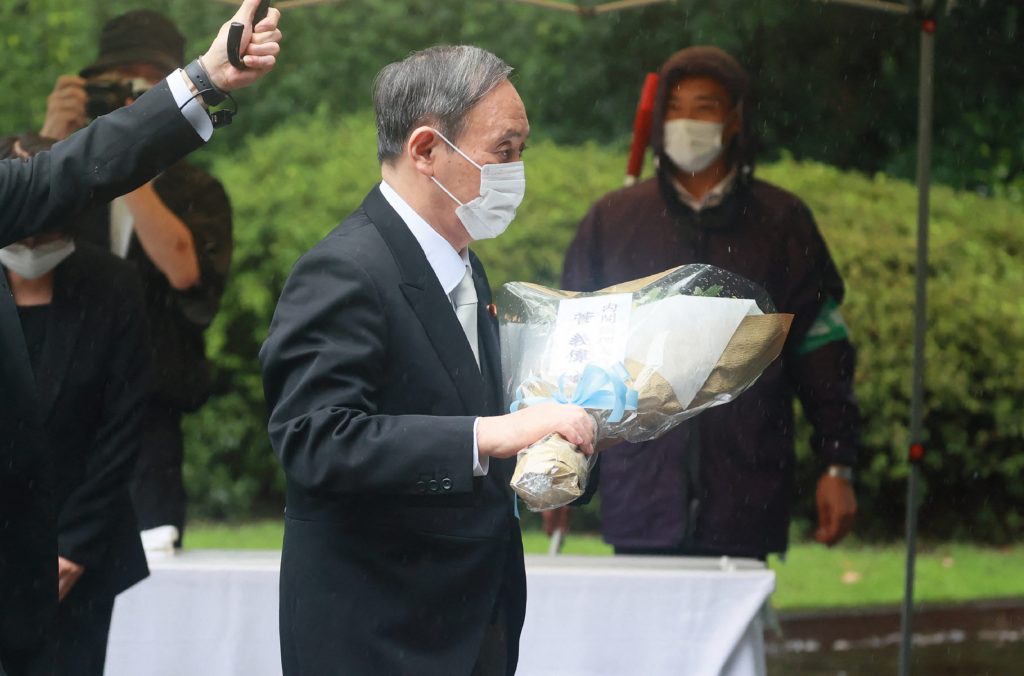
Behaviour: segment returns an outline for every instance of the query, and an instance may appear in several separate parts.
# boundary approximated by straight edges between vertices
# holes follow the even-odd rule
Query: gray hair
[[[402,61],[388,64],[376,76],[373,93],[378,139],[378,158],[381,163],[390,162],[401,156],[405,142],[414,129],[425,124],[433,125],[455,144],[462,132],[466,117],[473,106],[509,77],[513,69],[494,54],[473,45],[432,47],[412,54]]]

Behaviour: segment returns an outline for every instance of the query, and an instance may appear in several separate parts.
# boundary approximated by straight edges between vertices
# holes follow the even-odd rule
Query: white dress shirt
[[[381,181],[380,190],[384,198],[396,212],[409,229],[423,251],[431,268],[448,298],[454,314],[455,308],[451,298],[452,291],[459,285],[470,265],[467,247],[459,252],[417,213],[412,208],[386,181]],[[485,476],[489,468],[489,457],[480,458],[477,437],[477,426],[479,422],[479,417],[474,423],[473,458],[473,476]]]
[[[127,256],[134,230],[134,217],[126,202],[125,198],[121,196],[112,200],[109,207],[110,241],[110,251],[124,260]]]
[[[198,96],[193,94],[187,83],[188,79],[183,69],[180,68],[166,78],[170,90],[174,99],[182,113],[205,143],[211,138],[213,131],[213,125],[208,113],[198,101]]]
[[[695,197],[677,180],[673,177],[672,182],[681,201],[696,212],[717,206],[721,204],[731,189],[737,175],[737,170],[734,166],[731,171],[700,200]]]

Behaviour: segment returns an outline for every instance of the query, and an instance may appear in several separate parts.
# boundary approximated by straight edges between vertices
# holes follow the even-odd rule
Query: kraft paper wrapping
[[[649,439],[656,435],[658,430],[665,426],[667,420],[674,418],[684,413],[685,407],[677,398],[669,382],[654,370],[636,361],[627,359],[624,365],[633,379],[633,385],[638,393],[638,405],[633,420],[628,424],[620,425],[621,429],[615,435],[626,441],[637,442]]]
[[[566,505],[581,496],[584,492],[589,471],[588,458],[562,436],[553,433],[520,453],[511,482],[513,489],[531,511],[540,511]]]
[[[735,396],[729,393],[748,386],[781,354],[793,319],[793,314],[769,314],[749,316],[744,319],[730,341],[714,369],[688,408],[693,409],[724,401],[729,401]]]
[[[745,389],[781,354],[793,317],[789,314],[750,315],[743,319],[708,378],[692,401],[686,406],[678,400],[669,382],[654,369],[637,361],[626,359],[625,366],[631,378],[630,386],[639,393],[637,410],[629,413],[618,423],[607,422],[607,411],[590,411],[596,422],[599,439],[620,438],[634,443],[654,438],[680,422],[713,405],[729,401]],[[585,492],[591,462],[575,446],[556,433],[541,440],[519,454],[511,486],[531,511],[544,511],[569,504]],[[535,380],[522,386],[526,396],[549,397],[559,388],[553,383]]]

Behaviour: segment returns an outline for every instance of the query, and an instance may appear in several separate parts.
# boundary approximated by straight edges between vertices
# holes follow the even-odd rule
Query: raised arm
[[[71,216],[91,206],[106,202],[137,187],[202,144],[203,138],[179,110],[191,94],[191,87],[183,88],[185,100],[177,101],[168,82],[172,78],[182,79],[184,74],[176,71],[133,104],[102,117],[54,146],[51,151],[40,153],[28,160],[0,160],[0,247],[65,221]],[[233,91],[256,82],[274,67],[280,49],[279,12],[274,8],[252,31],[248,27],[259,0],[245,0],[231,21],[239,21],[247,26],[241,45],[246,69],[240,70],[231,65],[227,57],[227,34],[230,21],[226,22],[202,59],[214,85],[225,91]]]

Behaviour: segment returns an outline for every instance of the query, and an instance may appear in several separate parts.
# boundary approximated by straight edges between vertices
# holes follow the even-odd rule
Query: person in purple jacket
[[[661,68],[650,141],[659,167],[654,178],[602,196],[585,217],[566,255],[562,284],[564,289],[590,291],[690,263],[707,263],[737,273],[765,287],[779,311],[796,315],[782,356],[735,403],[710,409],[653,442],[617,445],[603,454],[600,481],[602,533],[617,553],[764,557],[787,549],[791,502],[794,490],[794,396],[798,398],[813,429],[812,444],[821,472],[816,491],[819,521],[815,539],[832,546],[851,530],[857,507],[851,476],[858,459],[860,415],[853,391],[855,353],[839,310],[845,287],[808,207],[798,197],[754,177],[745,113],[750,82],[736,59],[718,48],[700,45],[677,52]],[[547,531],[568,527],[567,510],[545,515]]]

